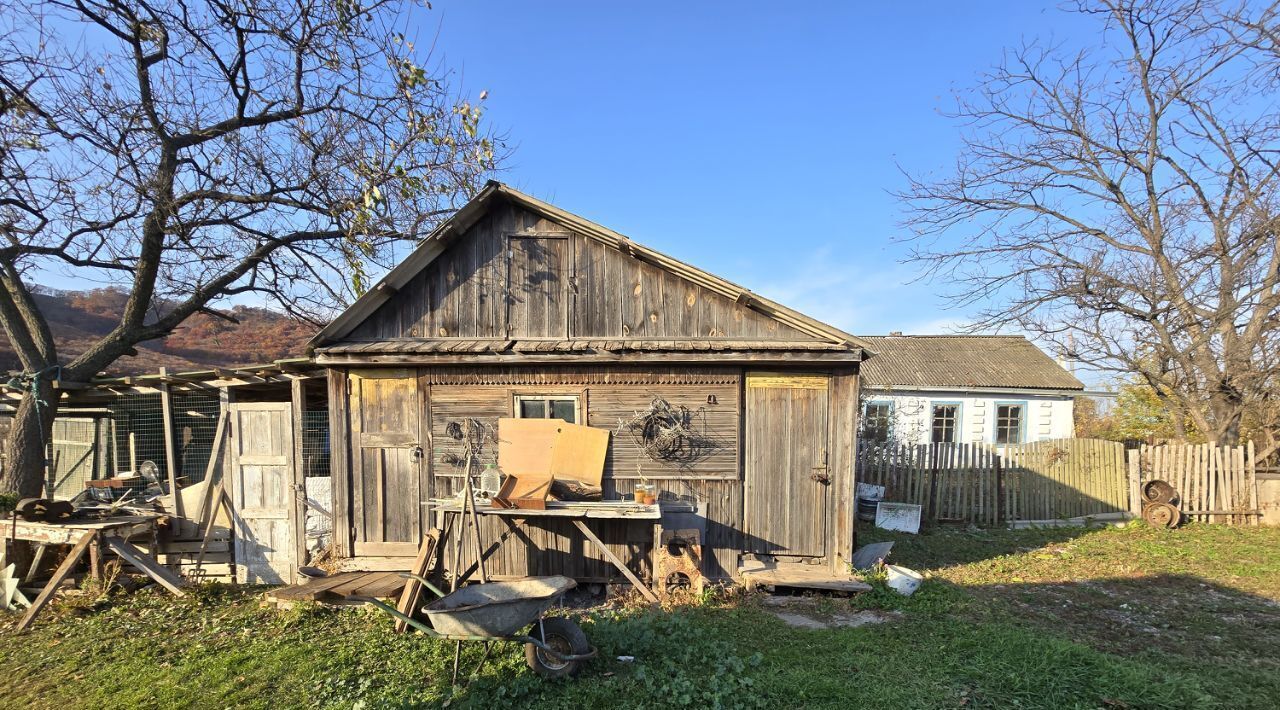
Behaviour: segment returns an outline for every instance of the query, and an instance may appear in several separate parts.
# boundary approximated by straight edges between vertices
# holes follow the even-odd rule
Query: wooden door
[[[425,405],[420,402],[416,371],[401,369],[352,370],[350,377],[351,444],[352,448],[350,494],[354,540],[352,549],[356,556],[412,556],[416,554],[423,531],[423,504],[429,496],[424,480],[424,448],[420,424]]]
[[[230,472],[233,509],[234,546],[237,582],[254,584],[285,584],[293,582],[298,564],[296,556],[298,523],[294,516],[293,435],[290,404],[286,402],[273,403],[233,403],[230,407]]]
[[[745,415],[745,514],[746,550],[757,554],[822,557],[825,553],[828,484],[828,377],[817,375],[748,375],[746,382]]]
[[[568,310],[568,297],[567,282],[570,239],[562,237],[510,237],[509,242],[509,261],[507,291],[507,319],[509,336],[515,338],[567,338]]]

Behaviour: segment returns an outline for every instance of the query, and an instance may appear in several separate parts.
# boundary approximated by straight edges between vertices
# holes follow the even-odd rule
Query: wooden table
[[[0,539],[29,541],[38,545],[32,567],[33,571],[48,545],[72,545],[71,550],[19,622],[15,631],[22,632],[29,628],[38,614],[88,551],[90,558],[90,575],[99,579],[102,573],[103,547],[109,549],[177,596],[184,596],[185,582],[157,562],[154,558],[131,543],[129,539],[149,535],[153,544],[160,520],[166,516],[157,513],[114,517],[101,520],[77,521],[62,523],[44,523],[28,522],[10,517],[0,521]]]
[[[645,505],[622,501],[586,502],[548,502],[545,510],[494,507],[483,501],[476,501],[476,514],[502,517],[512,532],[530,518],[549,519],[567,519],[633,586],[652,602],[660,601],[653,590],[642,582],[599,538],[587,525],[587,521],[595,519],[648,521],[655,526],[662,517],[659,504]],[[459,515],[463,512],[461,499],[437,499],[430,502],[432,510],[448,515]],[[460,583],[467,578],[478,568],[478,561],[457,578]],[[656,534],[653,554],[653,575],[657,574]],[[451,529],[460,531],[464,521],[455,519]],[[498,548],[493,547],[482,554],[486,558]],[[461,540],[456,531],[453,535],[455,541]],[[499,544],[505,540],[505,534]]]

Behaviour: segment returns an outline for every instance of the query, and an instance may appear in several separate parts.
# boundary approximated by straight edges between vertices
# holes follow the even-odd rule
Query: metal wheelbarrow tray
[[[561,576],[549,576],[509,582],[490,582],[462,588],[427,605],[423,610],[436,633],[448,636],[490,637],[497,638],[509,637],[527,627],[553,605],[559,597],[577,585],[573,579]]]
[[[573,579],[561,576],[536,577],[518,581],[481,583],[445,595],[425,578],[402,573],[403,577],[416,579],[441,598],[423,608],[431,625],[425,624],[376,599],[365,599],[367,603],[389,614],[428,636],[443,639],[484,643],[485,653],[472,675],[477,674],[488,658],[492,641],[509,641],[524,644],[527,664],[543,678],[558,678],[576,675],[582,663],[598,655],[579,626],[571,620],[563,617],[543,618],[543,614],[566,592],[577,585]],[[453,679],[456,685],[459,669],[459,647],[455,647]]]

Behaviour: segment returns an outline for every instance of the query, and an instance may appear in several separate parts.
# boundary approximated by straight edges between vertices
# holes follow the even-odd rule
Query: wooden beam
[[[607,363],[672,365],[741,363],[760,364],[852,363],[861,361],[857,351],[819,351],[797,352],[792,351],[708,352],[619,352],[601,351],[593,353],[529,352],[495,353],[364,354],[352,353],[336,353],[331,355],[321,351],[316,354],[317,363],[326,366],[345,366],[392,365],[404,367],[464,364],[500,364],[504,365],[537,364],[596,364]]]
[[[177,462],[174,441],[173,420],[171,394],[168,383],[161,383],[160,388],[160,395],[162,415],[164,451],[169,488],[169,493],[173,498],[173,503],[174,512],[177,517],[183,517],[181,498],[177,494]],[[160,373],[161,378],[167,377],[167,368],[161,366]]]
[[[589,541],[593,543],[607,560],[624,575],[638,591],[651,602],[658,604],[659,600],[654,592],[637,577],[591,530],[584,520],[574,519],[573,523]]]
[[[71,550],[19,622],[15,629],[19,633],[25,632],[33,624],[36,617],[43,608],[51,599],[61,584],[71,573],[76,565],[97,537],[97,531],[90,531],[83,534],[75,544]]]
[[[306,564],[307,554],[306,533],[305,529],[306,511],[305,463],[303,457],[303,431],[305,404],[305,391],[304,380],[294,379],[291,383],[291,422],[293,445],[293,503],[289,508],[290,524],[295,541],[295,561],[292,566],[296,573],[296,568]]]
[[[187,585],[184,581],[162,566],[151,557],[127,541],[117,537],[108,537],[105,544],[118,555],[175,595],[179,597],[185,596],[183,589]]]

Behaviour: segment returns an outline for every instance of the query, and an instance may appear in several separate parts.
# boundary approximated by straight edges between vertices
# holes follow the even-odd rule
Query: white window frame
[[[544,401],[544,411],[546,415],[541,418],[552,419],[556,418],[551,415],[551,401],[573,400],[574,408],[574,424],[584,424],[582,413],[582,396],[577,393],[565,393],[532,394],[513,394],[513,409],[515,418],[524,418],[522,403],[528,401]]]

